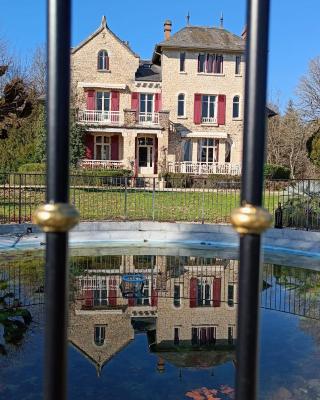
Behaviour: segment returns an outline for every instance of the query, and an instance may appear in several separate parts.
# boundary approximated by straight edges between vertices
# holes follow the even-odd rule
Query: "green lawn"
[[[99,188],[70,188],[70,200],[80,212],[82,221],[93,220],[146,220],[167,221],[177,221],[229,223],[231,210],[239,205],[240,199],[240,190],[212,190],[174,189],[170,191],[156,191],[142,190],[118,188]],[[45,195],[44,188],[30,189],[22,189],[20,196],[18,190],[0,190],[0,223],[18,222],[20,217],[21,222],[29,222],[33,212],[38,205],[45,202]],[[273,214],[280,200],[283,204],[286,199],[282,197],[282,192],[268,192],[265,197],[264,206]]]

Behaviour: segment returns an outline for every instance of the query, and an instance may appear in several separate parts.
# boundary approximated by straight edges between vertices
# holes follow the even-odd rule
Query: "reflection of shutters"
[[[154,174],[157,174],[158,172],[158,139],[156,136],[154,139],[154,169]]]
[[[190,280],[190,307],[193,308],[197,306],[197,299],[198,283],[197,278],[193,277]]]
[[[137,177],[138,175],[138,139],[136,136],[135,141],[135,153],[134,170],[134,176]]]
[[[151,302],[151,306],[156,307],[158,304],[158,293],[155,288],[152,288]]]
[[[95,91],[93,90],[88,90],[86,93],[87,99],[86,97],[87,105],[87,110],[95,110]]]
[[[226,105],[226,96],[224,95],[219,95],[218,98],[218,121],[217,121],[219,125],[225,125],[225,121]]]
[[[94,138],[92,135],[88,134],[86,134],[85,137],[85,157],[88,159],[93,159],[94,157]]]
[[[111,160],[119,160],[119,136],[117,135],[115,135],[111,137]]]
[[[161,93],[156,93],[155,96],[155,112],[159,112],[161,109]]]
[[[192,336],[191,341],[192,345],[196,345],[198,342],[198,337],[197,332],[198,332],[197,328],[192,328]]]
[[[120,93],[115,91],[114,91],[112,92],[111,93],[111,111],[119,111],[120,99]]]
[[[136,302],[134,297],[129,297],[128,300],[128,306],[130,307],[135,306],[135,304]]]
[[[93,307],[93,290],[85,290],[84,292],[85,302],[85,306],[88,307]]]
[[[201,105],[202,95],[200,94],[195,94],[194,99],[194,123],[197,124],[201,124]]]
[[[213,307],[220,307],[221,303],[221,278],[215,278],[213,282]]]
[[[109,280],[109,296],[108,294],[109,305],[114,306],[117,304],[117,288],[116,279],[112,278],[110,279]]]

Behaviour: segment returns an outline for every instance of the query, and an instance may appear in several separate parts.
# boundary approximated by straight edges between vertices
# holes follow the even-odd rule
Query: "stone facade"
[[[169,166],[177,163],[206,164],[208,173],[214,173],[212,169],[213,164],[229,165],[240,164],[242,149],[243,93],[244,59],[242,51],[218,50],[223,56],[223,74],[198,73],[198,57],[202,50],[194,47],[187,50],[178,46],[167,48],[165,42],[157,46],[153,62],[143,61],[131,50],[128,43],[121,40],[109,29],[104,17],[101,24],[94,33],[72,50],[72,84],[74,104],[78,112],[79,122],[87,127],[86,148],[86,161],[82,165],[89,167],[127,168],[133,170],[136,175],[145,176],[155,176],[159,173],[170,170]],[[223,123],[216,120],[204,123],[195,123],[195,94],[217,96],[225,96],[225,114]],[[184,116],[178,116],[178,94],[184,94]],[[239,96],[239,116],[233,119],[233,96]],[[185,52],[185,70],[180,71],[180,53]],[[235,61],[240,54],[241,58],[240,71],[235,75]],[[170,43],[171,25],[167,23],[165,31],[166,40]],[[203,149],[204,140],[211,139],[210,148]],[[193,172],[182,170],[179,164],[177,172]],[[187,157],[185,148],[188,144],[189,148]],[[206,52],[216,52],[213,44],[212,50]],[[219,111],[216,106],[215,117]]]

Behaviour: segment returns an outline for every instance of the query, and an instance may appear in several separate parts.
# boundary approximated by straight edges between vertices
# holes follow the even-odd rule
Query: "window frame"
[[[207,94],[202,94],[201,97],[201,124],[216,124],[218,119],[218,97],[217,95]],[[204,118],[213,118],[213,121],[211,121],[203,122]],[[213,116],[210,115],[212,110],[211,111],[211,106],[213,103]],[[204,97],[205,99],[207,96],[208,100],[204,102]],[[214,97],[214,101],[210,101],[213,99]],[[206,115],[203,115],[205,111]]]
[[[95,325],[94,328],[94,344],[99,347],[103,346],[105,344],[106,338],[106,325]],[[96,340],[99,339],[101,340]]]
[[[220,75],[224,75],[224,55],[221,53],[199,53],[198,56],[198,61],[197,70],[198,74]],[[220,68],[220,71],[217,71],[218,67],[219,64]],[[208,68],[209,65],[211,65],[211,68]],[[209,63],[210,58],[211,59],[211,63]]]
[[[209,163],[213,163],[218,162],[218,157],[220,156],[216,153],[218,153],[219,139],[213,138],[203,138],[200,140],[199,153],[199,162],[208,164]],[[209,161],[209,149],[212,149],[213,159],[212,161]],[[206,154],[205,159],[207,160],[203,161],[203,149],[206,149],[205,154]],[[209,140],[213,140],[213,145],[209,144]],[[206,145],[205,143],[206,140]]]
[[[177,97],[177,118],[185,118],[186,116],[186,97],[185,93],[179,93]],[[181,102],[183,105],[183,114],[180,115],[179,112],[179,106]],[[183,99],[180,99],[180,96],[183,96]]]
[[[186,72],[185,69],[186,56],[186,52],[180,52],[179,59],[180,63],[179,61],[179,71],[180,73],[184,73]]]
[[[106,112],[110,112],[111,110],[111,92],[107,91],[98,90],[97,92],[96,90],[95,109],[97,111]],[[98,98],[101,93],[102,95],[101,100],[101,104],[102,108],[100,110],[98,107],[98,103],[99,99]],[[105,109],[105,100],[109,100],[108,101],[109,106],[108,109]]]
[[[94,159],[96,160],[111,161],[111,137],[108,135],[94,135]],[[103,147],[107,147],[108,149],[105,153],[109,155],[109,158],[102,158],[98,159],[97,156],[97,146],[101,146],[101,154],[102,156]],[[98,136],[102,138],[101,143],[98,143],[97,140]]]
[[[139,114],[145,114],[143,115],[149,114],[154,115],[155,111],[155,94],[153,93],[140,93],[139,100]],[[152,111],[148,111],[148,103],[151,102],[151,107]],[[145,111],[141,111],[142,106],[141,108],[142,103],[144,103]],[[152,98],[150,101],[149,96],[153,97]],[[143,98],[144,96],[144,100],[142,100]]]
[[[235,58],[235,75],[237,76],[241,76],[241,67],[242,59],[241,55],[236,55]]]
[[[241,119],[240,118],[240,95],[234,95],[232,101],[232,119],[235,120]],[[235,105],[237,108],[237,114],[235,117]],[[239,100],[235,101],[236,97]]]
[[[109,71],[110,69],[110,67],[109,62],[110,62],[109,58],[109,54],[107,50],[103,49],[100,49],[97,56],[98,60],[97,65],[97,70],[100,71]],[[107,58],[108,62],[106,64],[106,60]],[[102,68],[99,67],[102,66]]]

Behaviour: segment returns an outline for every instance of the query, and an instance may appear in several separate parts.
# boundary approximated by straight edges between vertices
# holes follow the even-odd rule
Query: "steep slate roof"
[[[156,50],[153,56],[154,61],[158,58],[156,53],[163,48],[183,48],[187,49],[212,50],[238,52],[244,52],[245,48],[245,40],[241,37],[234,34],[222,28],[210,27],[186,26],[171,36],[168,40],[161,42],[156,46]]]
[[[140,64],[135,76],[135,80],[138,81],[159,82],[161,82],[162,78],[161,73],[161,67],[152,63],[152,61],[140,60]]]
[[[107,24],[105,15],[104,17],[103,15],[101,23],[98,29],[89,36],[84,40],[77,46],[71,49],[71,53],[73,54],[76,52],[92,39],[105,29],[107,29],[112,36],[120,43],[132,53],[135,57],[139,58],[139,54],[138,56],[130,47],[127,42],[123,41],[116,35],[110,30]]]

